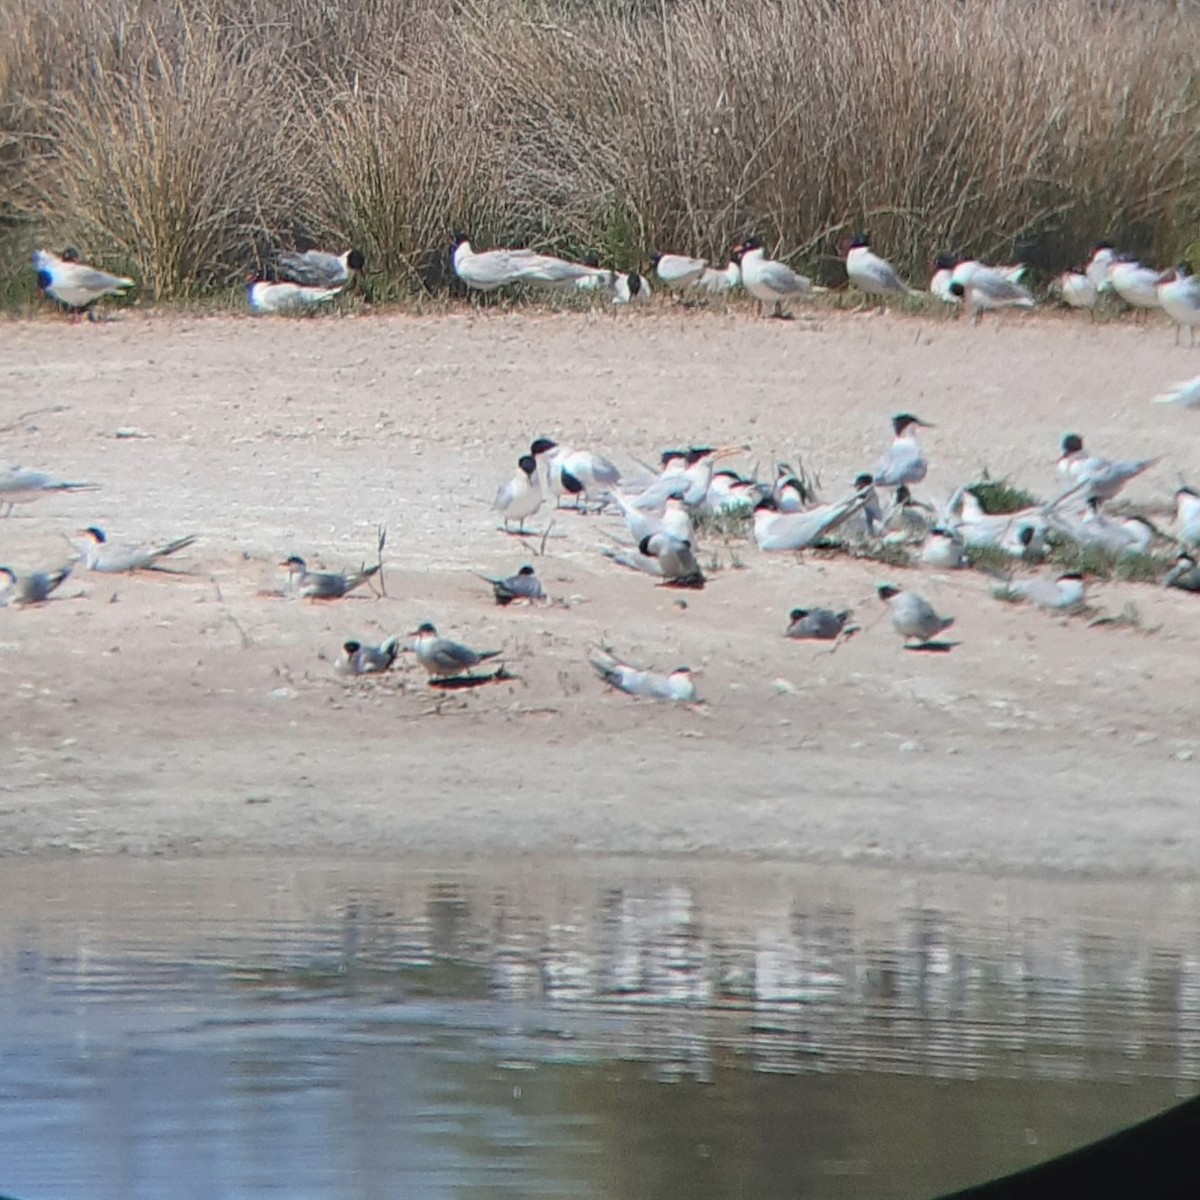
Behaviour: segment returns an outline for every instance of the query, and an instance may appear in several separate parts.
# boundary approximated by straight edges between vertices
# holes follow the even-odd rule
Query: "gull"
[[[625,305],[633,303],[648,303],[652,298],[652,291],[649,281],[637,272],[615,273],[611,287],[613,305]]]
[[[68,565],[51,572],[37,571],[20,576],[9,566],[0,566],[0,575],[5,578],[0,593],[0,604],[31,605],[45,602],[70,574],[72,568]]]
[[[1112,291],[1111,270],[1116,260],[1115,250],[1111,242],[1101,241],[1095,244],[1093,255],[1085,268],[1084,272],[1098,294]]]
[[[891,264],[871,251],[869,234],[858,234],[848,241],[845,256],[845,267],[850,283],[869,295],[878,296],[919,294],[901,279]]]
[[[1194,347],[1196,326],[1200,321],[1200,280],[1193,275],[1190,265],[1186,262],[1182,262],[1156,286],[1159,304],[1176,325],[1175,344],[1179,344],[1181,329],[1186,325],[1189,330],[1189,344]]]
[[[1050,503],[1055,507],[1068,497],[1083,492],[1085,500],[1108,500],[1116,496],[1128,481],[1147,470],[1159,461],[1159,457],[1143,460],[1112,460],[1087,454],[1081,437],[1074,433],[1063,436],[1057,473],[1073,482],[1073,486]]]
[[[814,292],[825,290],[816,288],[808,277],[798,274],[782,262],[766,259],[762,243],[758,238],[752,237],[733,249],[733,259],[739,263],[743,285],[750,294],[760,302],[760,312],[764,312],[767,304],[773,305],[771,317],[786,319],[781,305],[794,296],[811,296]]]
[[[934,426],[909,413],[899,413],[892,418],[894,439],[888,450],[875,466],[873,473],[875,485],[881,487],[894,487],[921,482],[927,474],[927,464],[916,437],[916,427],[934,428]]]
[[[967,565],[968,560],[963,539],[953,531],[936,525],[929,530],[921,555],[922,562],[929,566],[941,569],[959,569]]]
[[[399,639],[393,635],[377,646],[350,640],[343,644],[343,652],[335,662],[335,670],[338,674],[357,676],[365,674],[383,673],[389,670],[394,663],[400,648]]]
[[[476,651],[462,644],[438,636],[436,627],[431,622],[424,622],[411,635],[414,639],[412,646],[421,665],[431,677],[455,677],[463,675],[482,662],[500,655],[500,650]]]
[[[537,256],[529,250],[497,249],[476,253],[465,234],[455,234],[453,241],[453,268],[456,275],[468,288],[481,291],[490,291],[520,281],[522,271]]]
[[[79,251],[70,247],[60,256],[41,248],[34,252],[33,261],[39,289],[48,297],[68,309],[77,313],[90,307],[105,295],[121,295],[135,283],[131,278],[111,275],[81,262]]]
[[[331,600],[343,597],[376,574],[380,569],[379,564],[348,572],[310,571],[304,559],[297,555],[292,555],[279,564],[288,570],[290,584],[294,593],[303,598],[315,600]]]
[[[877,589],[879,597],[889,603],[893,627],[907,642],[915,639],[917,646],[926,645],[938,634],[953,625],[954,618],[940,617],[926,599],[915,593],[904,591],[890,584],[880,584]]]
[[[669,289],[680,289],[688,287],[699,281],[708,265],[705,259],[669,253],[655,253],[652,259],[652,265],[659,278]]]
[[[957,265],[949,286],[950,294],[963,300],[967,311],[976,324],[980,323],[983,311],[1009,307],[1034,308],[1035,300],[1031,293],[1018,282],[1014,281],[1005,271],[1014,269],[989,267],[977,262],[971,261]]]
[[[45,472],[21,467],[14,467],[6,470],[0,470],[0,507],[5,517],[9,516],[17,504],[30,503],[53,493],[97,490],[98,484],[60,480]]]
[[[607,685],[635,697],[688,704],[696,703],[696,694],[692,671],[687,667],[678,667],[668,675],[660,675],[633,667],[620,661],[606,651],[593,647],[588,652],[588,662]]]
[[[789,615],[789,623],[785,633],[786,637],[796,639],[834,640],[844,631],[847,622],[852,615],[852,609],[835,612],[827,608],[794,608]]]
[[[1073,308],[1087,308],[1094,316],[1099,293],[1095,284],[1086,272],[1075,269],[1070,269],[1061,273],[1051,284],[1051,292],[1059,296],[1064,303]]]
[[[779,513],[774,501],[769,498],[760,501],[754,511],[754,538],[760,549],[765,552],[798,551],[813,545],[835,529],[865,505],[866,499],[864,492],[857,492],[840,502],[820,505],[795,513]]]
[[[365,268],[365,257],[362,250],[351,249],[340,255],[313,249],[303,252],[282,252],[277,257],[280,277],[303,285],[325,288],[341,288],[348,284],[354,272],[362,272]]]
[[[251,310],[259,314],[293,314],[314,309],[329,302],[341,292],[342,287],[324,287],[310,286],[288,281],[273,281],[250,278],[247,282],[248,303]]]
[[[1114,291],[1131,307],[1143,311],[1159,307],[1158,285],[1164,274],[1135,260],[1115,262],[1110,269],[1110,280]]]
[[[737,260],[732,260],[723,268],[706,267],[694,286],[697,290],[712,294],[721,294],[726,293],[738,287],[741,282],[741,269]]]
[[[556,499],[556,507],[560,507],[563,495],[575,495],[578,504],[581,496],[589,500],[601,500],[621,483],[620,470],[607,457],[585,450],[577,450],[559,445],[551,439],[539,438],[531,443],[529,453],[535,460],[539,459],[545,464],[547,487]]]
[[[508,531],[510,521],[518,521],[518,534],[524,534],[524,519],[536,513],[543,503],[543,498],[536,460],[533,455],[523,455],[518,459],[516,475],[499,487],[491,508],[503,515],[504,531]]]
[[[1178,540],[1185,545],[1200,547],[1200,494],[1190,487],[1182,486],[1175,493],[1176,511],[1175,518],[1179,529]]]
[[[525,600],[530,602],[545,599],[545,593],[532,565],[525,564],[521,566],[516,574],[503,578],[479,577],[491,585],[497,605],[506,606],[514,601]]]
[[[1019,581],[1010,581],[992,592],[995,598],[1013,602],[1027,602],[1041,608],[1053,610],[1072,610],[1080,608],[1085,602],[1086,587],[1084,577],[1075,571],[1059,575],[1052,581],[1044,579],[1034,579]]]
[[[1195,593],[1200,593],[1200,566],[1192,555],[1185,552],[1178,556],[1175,563],[1163,580],[1163,586],[1176,588]]]
[[[951,292],[950,287],[958,261],[954,256],[940,252],[934,259],[934,271],[931,277],[929,291],[932,296],[948,304],[958,305],[960,298]]]
[[[1200,408],[1200,375],[1190,380],[1173,386],[1171,390],[1154,397],[1152,402],[1164,404],[1171,404],[1187,408]]]
[[[191,545],[197,540],[197,535],[189,535],[156,548],[115,544],[109,542],[103,530],[96,526],[90,526],[80,531],[83,538],[81,559],[86,570],[95,572],[116,574],[156,568],[159,560]]]

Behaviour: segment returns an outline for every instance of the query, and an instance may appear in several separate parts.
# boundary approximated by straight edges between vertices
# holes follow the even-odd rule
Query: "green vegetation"
[[[463,229],[481,246],[518,242],[631,267],[662,246],[725,260],[732,242],[752,231],[824,283],[840,282],[838,240],[860,227],[914,280],[924,279],[932,252],[945,246],[985,258],[1021,258],[1046,271],[1080,259],[1101,235],[1166,264],[1195,237],[1194,214],[1200,207],[1200,20],[1190,6],[1151,0],[1131,6],[1082,0],[677,0],[394,0],[7,0],[0,70],[0,301],[20,307],[28,287],[7,282],[37,244],[77,244],[92,261],[139,279],[141,299],[188,298],[230,288],[277,245],[361,246],[367,253],[373,299],[438,294],[447,284],[449,235]]]

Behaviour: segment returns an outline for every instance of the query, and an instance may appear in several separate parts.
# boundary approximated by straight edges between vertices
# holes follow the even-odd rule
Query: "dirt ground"
[[[1048,496],[1061,434],[1077,429],[1098,454],[1164,458],[1128,490],[1133,501],[1167,504],[1180,476],[1200,482],[1200,416],[1148,403],[1166,385],[1200,372],[1200,353],[1174,348],[1169,328],[1043,316],[970,325],[924,317],[833,313],[788,325],[661,306],[651,312],[328,317],[314,320],[139,316],[75,328],[53,318],[0,325],[0,459],[102,484],[97,492],[48,497],[0,524],[0,560],[25,568],[63,563],[76,529],[96,522],[115,540],[150,542],[199,533],[174,575],[72,576],[53,602],[34,610],[0,609],[0,852],[454,854],[681,853],[1010,872],[1192,878],[1200,876],[1200,597],[1143,584],[1098,584],[1093,600],[1111,614],[1135,605],[1138,625],[1100,626],[996,602],[983,574],[909,571],[823,555],[762,555],[751,545],[703,547],[723,565],[703,592],[679,594],[611,564],[598,553],[613,519],[556,513],[544,548],[499,533],[489,500],[534,435],[601,450],[626,467],[676,443],[746,443],[745,469],[802,454],[833,496],[879,456],[893,411],[909,410],[937,425],[922,436],[932,466],[920,494],[941,499],[984,467]],[[408,654],[390,676],[347,684],[331,668],[342,641],[406,633],[426,618],[469,645],[501,648],[514,682],[438,695]],[[701,713],[607,693],[584,660],[596,641],[643,665],[700,667]],[[290,552],[334,568],[375,560],[376,526],[387,526],[386,598],[365,592],[326,606],[272,596]],[[886,578],[914,587],[957,620],[950,654],[905,652],[873,590]],[[837,649],[783,639],[787,610],[803,603],[853,607],[864,631]],[[500,610],[474,572],[506,573],[532,560],[555,603]]]

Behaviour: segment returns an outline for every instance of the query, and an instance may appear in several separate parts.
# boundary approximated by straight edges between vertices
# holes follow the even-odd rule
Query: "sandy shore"
[[[705,591],[681,597],[611,565],[598,554],[612,520],[560,514],[536,566],[556,604],[499,610],[473,571],[509,573],[537,548],[501,534],[487,504],[523,446],[539,433],[604,450],[623,465],[683,441],[749,444],[745,468],[802,453],[833,495],[880,453],[891,412],[907,408],[937,425],[924,438],[932,465],[923,493],[940,498],[984,468],[1049,495],[1060,435],[1077,429],[1100,454],[1165,457],[1128,491],[1137,502],[1167,502],[1180,475],[1200,481],[1200,420],[1147,401],[1167,384],[1200,372],[1200,355],[1172,348],[1170,331],[1047,316],[983,326],[908,317],[833,315],[792,325],[661,309],[653,313],[341,318],[299,321],[136,317],[75,329],[52,319],[0,326],[0,458],[103,484],[97,493],[47,498],[0,525],[0,559],[24,567],[59,564],[79,526],[98,522],[115,538],[148,542],[198,532],[175,576],[71,578],[56,601],[33,611],[0,610],[0,690],[5,768],[0,783],[0,846],[6,852],[483,854],[523,852],[687,853],[1012,872],[1200,877],[1200,730],[1195,707],[1200,598],[1147,585],[1098,585],[1094,600],[1111,613],[1135,604],[1141,627],[1095,627],[995,602],[983,575],[915,573],[830,557],[761,556],[752,546],[705,546],[724,565]],[[515,682],[439,697],[411,662],[387,678],[347,685],[331,671],[341,641],[404,633],[425,618],[468,644],[502,647]],[[599,640],[640,663],[700,667],[706,714],[642,704],[603,691],[583,656]],[[270,596],[289,552],[338,568],[373,559],[377,525],[387,525],[386,598],[358,597],[321,607]],[[957,619],[958,646],[948,655],[905,653],[872,592],[877,581],[900,576]],[[865,630],[835,653],[782,639],[788,609],[808,602],[854,607]]]

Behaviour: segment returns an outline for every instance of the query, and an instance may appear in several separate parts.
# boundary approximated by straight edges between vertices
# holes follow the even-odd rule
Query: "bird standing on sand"
[[[1053,501],[1052,506],[1057,505],[1067,498],[1082,493],[1084,500],[1109,500],[1116,496],[1129,481],[1159,462],[1159,457],[1143,460],[1110,460],[1100,456],[1088,455],[1084,448],[1083,438],[1072,433],[1063,436],[1057,470],[1060,476],[1072,481],[1073,486]]]
[[[765,312],[768,304],[772,305],[771,318],[788,319],[781,306],[788,300],[800,296],[811,296],[817,290],[808,277],[798,274],[782,262],[766,259],[761,240],[751,237],[733,249],[732,257],[740,266],[742,282],[747,291],[760,302],[760,312]]]
[[[1179,344],[1181,330],[1185,325],[1189,331],[1189,344],[1194,347],[1196,327],[1200,322],[1200,280],[1193,274],[1189,262],[1180,262],[1174,270],[1156,286],[1159,304],[1176,325],[1175,345]]]
[[[873,470],[874,483],[878,487],[897,487],[922,482],[927,475],[927,464],[916,436],[917,427],[934,428],[931,424],[909,413],[899,413],[892,418],[893,442]]]
[[[432,623],[424,622],[410,635],[414,639],[411,647],[416,654],[419,662],[431,677],[446,678],[462,676],[483,661],[499,656],[500,650],[476,651],[462,644],[438,636],[437,628]]]
[[[538,511],[544,501],[536,461],[532,455],[523,455],[518,459],[516,475],[499,487],[491,508],[500,513],[504,522],[504,531],[509,532],[509,522],[518,521],[518,534],[524,534],[524,520]]]
[[[652,259],[652,265],[659,278],[665,286],[671,289],[681,289],[691,286],[699,281],[707,266],[707,260],[682,255],[667,253],[655,253]]]
[[[846,243],[845,266],[849,282],[868,295],[881,297],[919,294],[901,279],[892,265],[871,250],[869,235],[864,233],[856,235]]]
[[[135,284],[133,279],[109,274],[81,262],[79,252],[72,247],[65,250],[61,256],[42,249],[35,251],[33,259],[39,290],[52,300],[74,313],[76,317],[106,295],[121,295]]]
[[[955,618],[939,616],[927,600],[915,593],[905,591],[888,584],[880,584],[877,589],[880,598],[889,604],[893,627],[907,642],[914,641],[917,646],[927,645],[936,636],[953,625]]]
[[[60,480],[43,471],[20,467],[15,467],[8,469],[0,469],[0,505],[4,510],[2,516],[10,516],[15,506],[32,502],[54,493],[96,490],[99,485],[82,482],[73,482]]]

